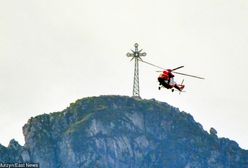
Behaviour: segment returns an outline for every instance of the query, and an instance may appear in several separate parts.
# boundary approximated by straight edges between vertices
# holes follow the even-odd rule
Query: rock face
[[[9,144],[8,147],[5,147],[0,144],[0,163],[5,163],[3,162],[8,163],[19,162],[23,162],[22,153],[25,154],[25,152],[24,148],[20,145],[19,144],[18,142],[13,139],[12,139]]]
[[[155,167],[168,168],[248,168],[248,151],[241,149],[236,142],[230,140],[225,138],[218,138],[216,134],[210,134],[204,130],[200,124],[194,121],[192,116],[173,107],[167,104],[153,100],[139,100],[123,96],[101,96],[99,97],[84,98],[73,103],[68,108],[63,111],[49,114],[44,114],[30,119],[27,124],[23,127],[23,131],[25,138],[25,144],[23,148],[15,142],[11,143],[8,148],[0,146],[0,162],[9,161],[29,162],[40,163],[40,168],[82,168],[89,167],[114,168],[118,167],[125,168],[134,168],[138,167],[147,168]],[[15,156],[12,160],[1,154],[15,151]]]

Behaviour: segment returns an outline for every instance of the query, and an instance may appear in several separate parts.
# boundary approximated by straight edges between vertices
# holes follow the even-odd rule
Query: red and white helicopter
[[[180,92],[183,92],[185,85],[183,84],[184,80],[180,83],[182,84],[177,84],[174,80],[175,75],[174,74],[182,75],[199,79],[204,79],[203,77],[195,76],[196,75],[191,75],[179,72],[175,72],[175,71],[184,67],[185,66],[180,66],[176,68],[172,69],[166,69],[164,68],[151,63],[141,60],[142,62],[150,65],[163,70],[164,71],[156,71],[158,72],[162,72],[158,78],[159,85],[158,89],[160,90],[163,87],[167,89],[171,89],[172,93],[173,91],[174,93],[175,89]]]
[[[158,78],[159,85],[158,89],[160,90],[162,86],[163,87],[167,89],[171,89],[172,92],[174,92],[174,88],[178,90],[179,92],[183,92],[183,90],[185,86],[184,83],[183,85],[184,80],[180,83],[182,84],[177,84],[174,80],[175,75],[173,74],[177,74],[191,77],[199,79],[204,79],[204,78],[196,76],[183,73],[178,72],[174,72],[177,70],[184,67],[185,66],[181,66],[173,69],[167,69],[163,71],[156,71],[158,72],[162,72]]]

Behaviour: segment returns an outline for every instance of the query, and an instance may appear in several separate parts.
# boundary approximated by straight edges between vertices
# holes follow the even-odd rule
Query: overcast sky
[[[238,142],[242,148],[248,149],[248,132],[247,89],[248,81],[247,77],[248,67],[248,0],[186,0],[89,0],[0,0],[0,7],[0,143],[7,146],[10,139],[14,138],[23,144],[22,127],[31,116],[63,110],[72,102],[83,97],[103,95],[132,95],[132,90],[134,62],[130,62],[126,56],[136,41],[147,54],[144,60],[166,68],[172,68],[183,65],[186,67],[179,72],[202,76],[207,80],[200,80],[176,75],[177,82],[185,78],[186,92],[180,95],[166,90],[158,91],[157,69],[148,65],[140,63],[140,89],[142,98],[149,99],[153,98],[170,104],[189,113],[208,131],[210,127],[214,127],[218,132],[218,137],[227,137]]]

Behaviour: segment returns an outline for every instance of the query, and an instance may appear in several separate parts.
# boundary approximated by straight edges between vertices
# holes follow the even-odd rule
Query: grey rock
[[[25,143],[24,148],[12,141],[8,148],[0,146],[0,155],[4,151],[18,151],[20,161],[36,162],[40,163],[40,168],[86,168],[84,167],[133,168],[139,167],[146,168],[154,167],[169,168],[248,168],[248,151],[240,148],[237,143],[226,138],[218,138],[214,132],[208,134],[199,123],[195,122],[192,116],[188,113],[182,112],[166,103],[160,102],[153,100],[139,100],[124,96],[102,96],[98,97],[91,97],[82,99],[70,104],[71,106],[61,112],[46,114],[31,118],[23,128],[23,132],[25,137]],[[5,157],[0,156],[1,161],[7,161]]]
[[[212,127],[211,127],[209,131],[211,135],[216,136],[217,136],[217,130]]]

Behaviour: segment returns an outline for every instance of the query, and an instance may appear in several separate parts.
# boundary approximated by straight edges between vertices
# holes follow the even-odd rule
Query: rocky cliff
[[[133,98],[122,96],[101,96],[81,99],[71,104],[68,108],[63,111],[49,114],[45,114],[29,119],[28,123],[23,127],[23,131],[25,138],[25,144],[22,148],[16,141],[12,140],[8,147],[0,146],[0,162],[29,162],[40,163],[40,168],[80,168],[89,167],[114,168],[118,167],[125,168],[134,168],[138,167],[147,168],[153,167],[170,168],[248,168],[248,151],[241,149],[236,142],[230,140],[225,138],[218,138],[215,130],[211,130],[210,134],[203,130],[202,126],[194,120],[190,114],[183,112],[165,103],[152,100],[138,100]]]

